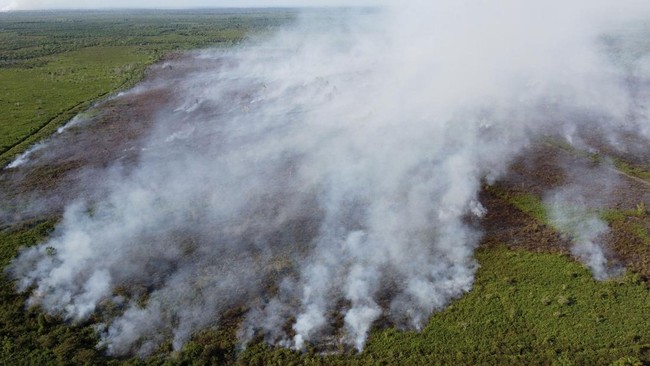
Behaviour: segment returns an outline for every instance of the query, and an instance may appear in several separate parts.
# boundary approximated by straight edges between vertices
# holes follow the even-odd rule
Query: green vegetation
[[[634,235],[647,245],[650,246],[650,234],[638,220],[644,218],[649,214],[645,207],[645,203],[641,202],[634,210],[607,210],[602,213],[602,218],[612,225],[617,224],[625,229],[625,230]]]
[[[0,78],[3,86],[0,90],[0,156],[0,166],[4,166],[30,145],[54,132],[56,128],[98,100],[117,90],[133,85],[142,78],[145,68],[166,53],[175,50],[221,45],[231,45],[253,35],[268,31],[293,18],[290,11],[199,11],[73,12],[23,12],[6,14],[0,13]]]
[[[502,193],[502,198],[506,197],[516,208],[532,217],[540,222],[540,223],[547,224],[549,223],[548,215],[545,207],[542,201],[536,196],[530,193],[515,195],[508,196]]]
[[[519,210],[533,218],[541,224],[550,225],[547,210],[541,199],[537,196],[530,193],[513,193],[498,185],[493,185],[489,186],[484,186],[485,189],[493,193],[500,198],[506,201]]]
[[[620,159],[614,159],[614,164],[618,170],[624,173],[641,179],[650,182],[650,173],[640,168],[634,166]]]

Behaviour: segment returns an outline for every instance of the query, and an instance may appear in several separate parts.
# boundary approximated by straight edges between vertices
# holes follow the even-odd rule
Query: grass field
[[[380,326],[373,329],[363,352],[357,353],[343,347],[336,353],[324,354],[315,348],[303,353],[269,346],[258,340],[245,349],[238,348],[236,331],[244,309],[233,309],[220,326],[199,332],[179,351],[172,351],[170,343],[163,345],[156,354],[147,358],[108,359],[96,345],[98,340],[91,323],[73,324],[43,313],[37,308],[25,309],[26,295],[18,294],[6,276],[0,275],[0,364],[63,365],[197,365],[220,364],[263,365],[394,365],[450,364],[635,365],[650,362],[650,291],[641,273],[650,273],[650,265],[640,263],[619,278],[602,282],[594,281],[589,270],[566,255],[514,250],[498,244],[482,246],[475,255],[480,266],[472,290],[432,317],[421,333]],[[0,162],[4,165],[35,141],[45,138],[61,125],[94,102],[141,79],[146,67],[169,51],[215,45],[230,45],[291,20],[294,13],[283,11],[237,12],[73,12],[0,14]],[[11,226],[0,225],[0,265],[4,268],[23,246],[34,245],[50,235],[59,217],[45,217]],[[649,213],[644,205],[635,209],[605,210],[600,214],[618,232],[630,234],[619,244],[632,256],[643,251],[650,258],[650,234],[638,221]],[[497,184],[486,189],[527,219],[549,227],[548,216],[540,198],[534,194],[515,192]],[[617,163],[621,170],[642,179],[650,176],[645,170],[626,163]]]

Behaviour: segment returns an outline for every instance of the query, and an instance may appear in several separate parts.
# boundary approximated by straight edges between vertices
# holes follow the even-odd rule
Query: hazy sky
[[[22,10],[45,9],[84,9],[107,8],[182,8],[205,7],[259,7],[310,6],[365,5],[376,4],[378,1],[362,0],[257,0],[189,0],[185,1],[171,0],[115,0],[111,1],[97,0],[0,0],[0,10]]]

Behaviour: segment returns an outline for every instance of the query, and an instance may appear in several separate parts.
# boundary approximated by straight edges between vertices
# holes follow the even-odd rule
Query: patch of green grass
[[[620,159],[614,159],[614,165],[618,170],[627,174],[644,180],[650,182],[650,173],[638,167],[632,165]]]
[[[611,223],[612,222],[622,222],[626,220],[626,212],[625,212],[621,210],[610,209],[606,209],[608,210],[604,210],[601,214],[601,218],[606,221]]]
[[[0,230],[0,267],[3,268],[8,264],[11,259],[16,256],[18,248],[22,247],[31,246],[49,235],[53,228],[55,220],[53,219],[48,220],[32,221],[20,224],[17,227],[7,228]]]
[[[491,186],[486,186],[485,188],[497,195],[500,198],[505,200],[521,211],[535,219],[540,223],[550,225],[547,210],[540,198],[530,193],[520,194],[514,194],[496,185]]]
[[[650,246],[650,234],[647,229],[643,226],[637,223],[631,222],[633,223],[628,223],[628,229],[630,233],[634,235],[641,240],[645,244]]]
[[[650,246],[650,234],[646,228],[640,223],[630,220],[632,218],[643,218],[648,214],[644,204],[639,204],[635,210],[616,210],[610,209],[602,212],[601,217],[610,224],[616,224],[623,229],[637,238],[642,242]]]
[[[510,202],[518,209],[534,218],[540,222],[548,225],[548,215],[543,203],[538,197],[529,193],[525,194],[515,195],[510,197]]]

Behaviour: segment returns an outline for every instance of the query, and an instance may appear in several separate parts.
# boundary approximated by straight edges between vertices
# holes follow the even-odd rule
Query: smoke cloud
[[[534,4],[517,1],[418,1],[377,11],[347,11],[341,14],[305,15],[301,22],[276,34],[273,39],[228,50],[206,50],[192,55],[213,66],[193,71],[177,85],[173,108],[161,112],[135,167],[127,173],[107,168],[99,185],[109,187],[106,199],[89,202],[80,199],[68,205],[55,233],[44,244],[24,249],[8,268],[21,290],[31,292],[30,303],[74,321],[98,319],[97,329],[109,354],[148,354],[168,338],[178,350],[197,330],[216,325],[228,308],[243,307],[247,311],[239,333],[243,344],[260,335],[269,343],[296,348],[339,341],[361,350],[373,323],[383,316],[402,328],[421,329],[430,315],[470,289],[477,265],[472,255],[482,236],[472,217],[486,214],[477,197],[482,181],[495,181],[532,141],[550,135],[584,143],[581,133],[597,128],[613,142],[625,131],[634,131],[648,140],[647,100],[631,98],[626,69],[614,63],[600,42],[602,32],[649,9],[644,3],[597,1],[547,1]],[[604,265],[594,237],[605,229],[599,221],[571,221],[590,235],[577,234],[575,251],[601,279]],[[550,202],[564,202],[566,195],[551,195]],[[625,64],[639,65],[641,58],[626,58]]]

